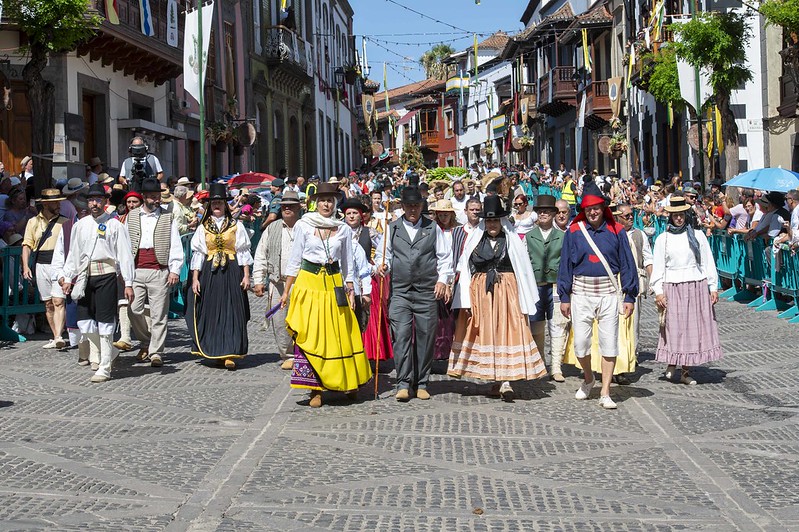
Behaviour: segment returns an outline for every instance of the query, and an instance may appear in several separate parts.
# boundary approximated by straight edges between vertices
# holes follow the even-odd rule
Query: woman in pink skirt
[[[665,319],[662,323],[656,356],[656,360],[668,364],[665,376],[668,381],[674,381],[677,365],[682,367],[679,382],[692,385],[697,383],[690,373],[690,367],[720,359],[722,354],[714,308],[718,300],[717,284],[718,280],[716,267],[707,238],[702,231],[695,229],[689,218],[691,207],[681,196],[673,195],[665,209],[669,215],[667,230],[657,238],[654,248],[654,260],[651,283],[659,310],[665,314]]]

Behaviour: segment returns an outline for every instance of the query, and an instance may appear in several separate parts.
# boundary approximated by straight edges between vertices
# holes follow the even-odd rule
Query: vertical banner
[[[167,33],[166,38],[168,46],[177,47],[178,45],[178,9],[177,0],[169,0],[167,4]]]
[[[479,80],[478,71],[478,41],[476,33],[474,36],[474,43],[473,47],[474,55],[474,70],[475,84],[476,86]]]
[[[152,17],[152,13],[149,0],[139,0],[140,4],[141,31],[146,36],[155,36],[155,31]]]
[[[611,106],[612,114],[612,118],[618,118],[621,108],[621,95],[622,77],[614,77],[607,80],[608,86],[608,94]]]
[[[113,25],[119,25],[118,9],[117,0],[105,0],[105,16],[108,22]],[[0,3],[0,10],[2,9],[2,5]]]
[[[207,56],[214,11],[214,3],[203,6],[202,13],[203,18],[202,53],[202,75],[199,71],[199,55],[200,39],[198,33],[198,11],[195,9],[186,13],[184,35],[184,67],[183,71],[184,77],[184,90],[194,97],[198,102],[204,81],[207,68]]]
[[[375,117],[375,107],[374,96],[370,94],[362,94],[362,109],[363,113],[364,121],[368,128],[371,128],[373,122],[376,122]]]
[[[592,74],[592,60],[589,48],[587,30],[583,28],[581,34],[582,38],[582,44],[584,60],[584,64],[585,70],[587,74]]]

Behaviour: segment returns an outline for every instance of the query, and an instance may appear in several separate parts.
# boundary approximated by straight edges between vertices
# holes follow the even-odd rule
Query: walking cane
[[[377,332],[376,341],[377,347],[375,361],[375,376],[374,395],[376,401],[379,398],[378,393],[379,369],[379,365],[381,350],[381,336],[382,328],[381,324],[383,303],[382,296],[385,277],[381,275],[378,282],[378,291],[379,303],[377,317]],[[381,262],[379,269],[385,264],[385,256],[388,231],[388,217],[390,200],[386,200],[385,210],[386,218],[383,230],[383,236]]]

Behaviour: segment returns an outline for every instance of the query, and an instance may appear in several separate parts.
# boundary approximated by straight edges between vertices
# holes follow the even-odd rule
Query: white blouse
[[[191,261],[191,270],[201,270],[204,262],[207,258],[208,250],[206,240],[206,232],[202,224],[199,224],[196,229],[191,241],[192,258]],[[253,258],[251,252],[251,244],[248,232],[242,223],[236,222],[236,239],[235,246],[237,263],[241,266],[248,266],[253,264]],[[217,227],[221,228],[225,218],[218,218],[212,217]]]
[[[538,216],[533,210],[528,216],[521,218],[517,215],[513,215],[514,223],[514,231],[518,234],[522,234],[526,235],[536,224]]]
[[[299,273],[303,259],[316,264],[325,264],[332,261],[338,261],[340,265],[342,278],[346,282],[355,282],[352,243],[352,231],[350,227],[345,225],[340,226],[337,231],[326,240],[321,239],[316,233],[316,229],[300,219],[294,227],[294,241],[285,274],[289,276],[296,277]]]
[[[704,233],[698,230],[693,230],[699,245],[702,263],[698,265],[689,245],[687,234],[673,234],[665,232],[659,236],[655,242],[653,269],[650,284],[656,295],[664,294],[664,283],[678,283],[703,280],[707,281],[710,291],[717,291],[718,276],[714,259],[707,239]]]

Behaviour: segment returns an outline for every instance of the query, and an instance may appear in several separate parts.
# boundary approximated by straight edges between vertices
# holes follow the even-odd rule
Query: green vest
[[[565,233],[553,225],[552,229],[547,240],[544,241],[540,228],[537,226],[527,233],[525,238],[532,267],[537,284],[555,284],[557,280],[564,235]]]

